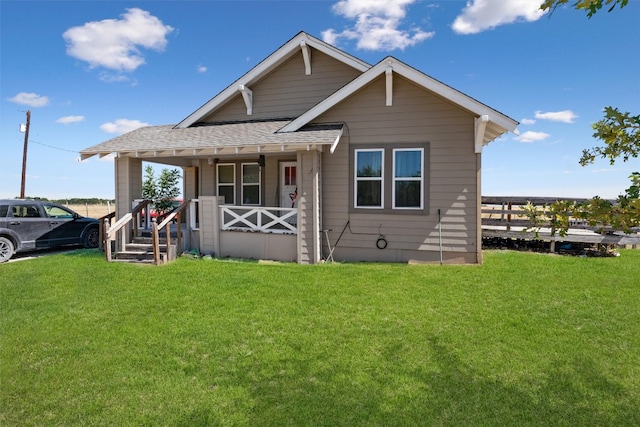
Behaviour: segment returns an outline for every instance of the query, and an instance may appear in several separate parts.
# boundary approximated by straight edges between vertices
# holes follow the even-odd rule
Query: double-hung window
[[[354,204],[356,208],[379,209],[384,207],[384,149],[357,149],[355,155]]]
[[[241,165],[242,169],[242,205],[261,205],[261,176],[259,163],[244,163]]]
[[[423,148],[413,148],[409,149],[393,149],[393,180],[392,191],[393,209],[423,209],[424,205],[423,198],[424,191]]]
[[[225,196],[225,204],[235,205],[235,164],[231,163],[229,164],[217,164],[217,192],[218,196]]]
[[[368,210],[385,213],[422,214],[428,214],[428,200],[427,196],[428,180],[427,161],[428,143],[386,143],[378,147],[369,145],[361,148],[355,148],[353,152],[353,182],[352,186],[353,202],[352,209],[361,212]]]

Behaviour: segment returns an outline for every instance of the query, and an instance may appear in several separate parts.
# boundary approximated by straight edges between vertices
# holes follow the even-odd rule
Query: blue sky
[[[640,158],[611,166],[605,159],[583,168],[577,163],[583,149],[600,144],[592,138],[591,124],[603,117],[602,108],[610,104],[635,114],[640,113],[640,0],[631,0],[626,8],[596,14],[592,19],[569,7],[557,9],[550,18],[537,10],[542,0],[492,0],[446,1],[424,0],[259,1],[0,1],[0,197],[17,197],[20,191],[24,134],[19,132],[28,109],[31,113],[26,186],[26,195],[53,198],[114,196],[113,161],[107,158],[78,161],[79,151],[140,126],[176,124],[302,30],[372,64],[391,54],[400,60],[521,122],[518,135],[510,134],[490,144],[483,152],[483,195],[586,197],[615,197],[629,187],[629,174],[640,169]]]

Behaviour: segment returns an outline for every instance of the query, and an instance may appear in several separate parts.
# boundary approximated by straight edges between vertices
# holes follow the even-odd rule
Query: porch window
[[[383,188],[384,150],[380,149],[362,149],[360,150],[355,150],[355,178],[354,182],[355,208],[383,208],[384,204]]]
[[[225,196],[225,204],[235,205],[235,164],[217,164],[217,192],[218,196]]]
[[[261,203],[260,197],[261,193],[261,179],[260,166],[256,163],[244,163],[241,165],[242,169],[242,205],[260,205]]]
[[[423,149],[418,148],[414,149],[393,149],[393,176],[392,197],[394,209],[423,209],[423,203],[424,186],[423,177]]]

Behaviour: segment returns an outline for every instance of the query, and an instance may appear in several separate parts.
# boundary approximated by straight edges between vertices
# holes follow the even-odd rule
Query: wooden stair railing
[[[161,263],[159,240],[160,242],[160,231],[164,229],[165,231],[165,240],[167,257],[170,252],[170,236],[171,236],[169,224],[175,219],[177,224],[178,224],[176,236],[176,250],[179,251],[182,247],[182,239],[181,220],[183,211],[189,206],[190,201],[186,200],[179,206],[175,208],[163,217],[163,218],[159,225],[154,217],[152,220],[152,237],[154,257],[154,263],[157,265]]]
[[[115,218],[115,211],[110,213],[99,218],[98,218],[100,226],[99,231],[99,250],[103,250],[105,246],[105,229],[102,225],[106,222],[110,225],[112,220]]]
[[[112,252],[111,241],[115,241],[118,234],[120,231],[121,241],[121,247],[124,247],[126,243],[126,237],[122,231],[125,226],[130,222],[133,221],[132,234],[137,237],[139,231],[138,214],[150,204],[151,200],[143,200],[130,212],[121,217],[115,224],[111,225],[111,218],[115,217],[115,211],[112,217],[105,216],[103,220],[101,229],[103,238],[102,241],[105,253],[105,257],[108,262],[112,261]]]

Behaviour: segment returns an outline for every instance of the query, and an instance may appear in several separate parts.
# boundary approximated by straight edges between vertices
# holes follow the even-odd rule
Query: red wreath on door
[[[295,202],[297,198],[297,186],[294,192],[295,193],[289,193],[289,196],[292,202],[292,203],[291,207],[294,208]]]

